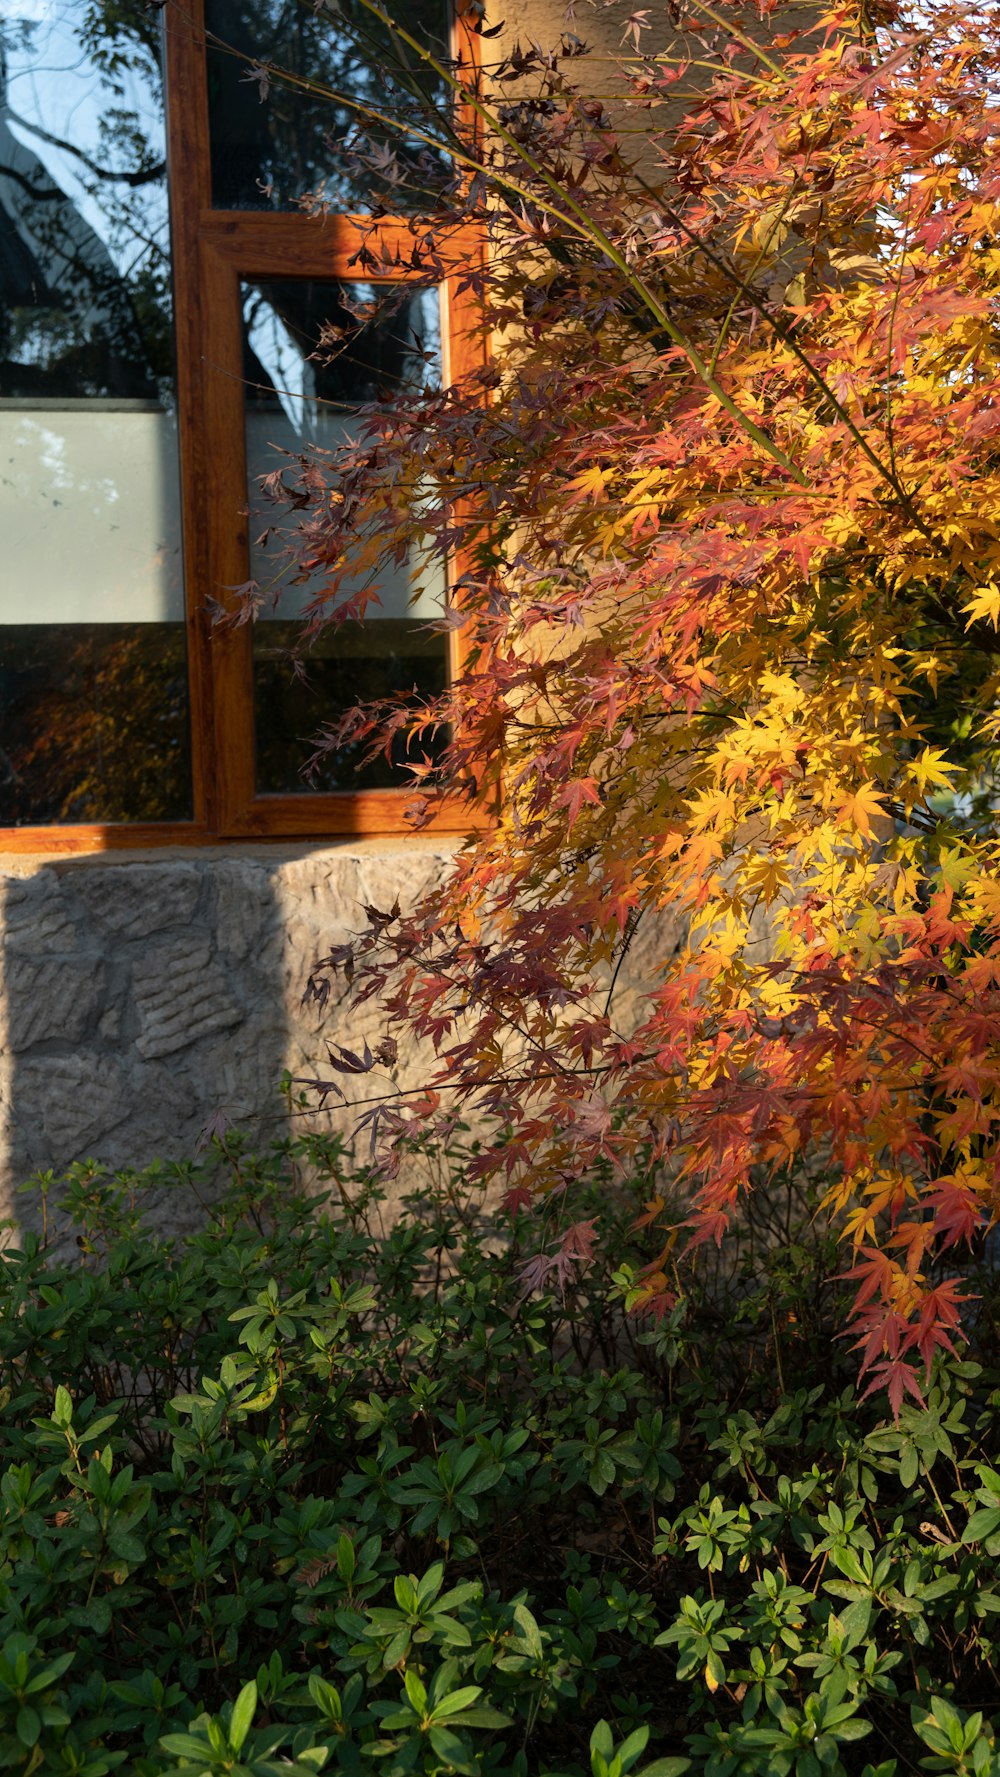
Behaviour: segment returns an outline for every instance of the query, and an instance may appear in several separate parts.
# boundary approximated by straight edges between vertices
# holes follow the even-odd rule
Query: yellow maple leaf
[[[912,761],[910,772],[915,781],[922,796],[926,793],[928,786],[947,788],[956,772],[956,766],[945,763],[943,751],[938,748],[925,746],[921,754]]]
[[[615,470],[595,464],[580,472],[568,482],[566,490],[572,497],[600,501],[604,499],[606,486],[613,477]]]
[[[866,836],[872,832],[872,821],[885,813],[883,799],[871,780],[867,780],[843,800],[837,811],[838,820],[842,825],[851,824]]]
[[[993,582],[984,585],[976,588],[972,596],[962,607],[968,618],[966,629],[978,621],[989,620],[995,628],[1000,627],[1000,586]]]

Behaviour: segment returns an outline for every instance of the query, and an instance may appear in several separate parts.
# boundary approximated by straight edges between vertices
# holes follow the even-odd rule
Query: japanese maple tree
[[[337,459],[288,469],[273,493],[311,502],[298,543],[300,565],[327,575],[314,624],[362,616],[384,561],[447,548],[462,669],[437,701],[401,698],[353,711],[319,743],[408,751],[419,825],[442,793],[465,795],[477,816],[450,878],[414,912],[369,909],[369,930],[325,961],[313,988],[346,967],[361,999],[378,996],[387,1032],[378,1057],[332,1050],[337,1081],[360,1069],[364,1116],[386,1167],[404,1137],[471,1115],[486,1132],[477,1171],[506,1179],[509,1203],[565,1191],[565,1231],[535,1279],[588,1255],[593,1227],[573,1224],[572,1182],[603,1156],[663,1180],[648,1210],[650,1264],[634,1296],[652,1307],[670,1300],[679,1201],[689,1243],[723,1239],[743,1195],[771,1173],[819,1160],[855,1287],[852,1328],[867,1386],[886,1386],[894,1409],[960,1327],[962,1290],[948,1274],[947,1249],[980,1239],[1000,1214],[1000,889],[996,816],[1000,586],[1000,143],[998,6],[838,6],[819,16],[775,0],[757,18],[720,0],[683,0],[627,21],[620,96],[610,109],[593,92],[608,85],[570,29],[555,53],[517,47],[484,83],[444,67],[462,102],[446,129],[427,125],[426,179],[438,179],[436,228],[414,224],[408,250],[431,283],[448,273],[474,283],[493,344],[489,363],[452,384],[371,412]],[[616,985],[641,921],[668,932],[640,1010],[620,1017]],[[411,1038],[430,1039],[438,1059],[419,1094],[382,1090],[385,1063]],[[387,265],[377,218],[359,261],[374,278]],[[470,227],[488,241],[487,269],[467,260]]]

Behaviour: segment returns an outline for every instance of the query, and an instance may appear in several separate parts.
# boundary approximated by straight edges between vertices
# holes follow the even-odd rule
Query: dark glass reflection
[[[362,404],[390,400],[396,392],[441,386],[439,292],[306,280],[269,280],[242,285],[246,390],[246,427],[251,539],[271,530],[267,545],[251,544],[251,575],[265,591],[281,587],[282,551],[295,517],[261,500],[260,477],[287,465],[287,455],[314,446],[332,452],[355,430],[354,417]],[[355,752],[328,756],[316,777],[306,784],[302,775],[318,729],[357,702],[391,693],[430,695],[443,688],[446,676],[446,639],[428,626],[443,610],[445,581],[442,561],[433,558],[383,566],[374,581],[380,604],[370,606],[365,622],[331,626],[315,641],[298,667],[290,656],[301,629],[294,616],[324,587],[321,574],[268,600],[254,630],[258,789],[264,793],[400,786],[410,780],[399,770],[403,757],[359,768]]]
[[[325,633],[303,659],[304,678],[290,669],[291,652],[298,638],[299,624],[287,621],[261,622],[255,634],[254,675],[257,716],[257,785],[262,792],[342,791],[406,787],[414,781],[405,773],[406,753],[401,741],[390,763],[383,757],[361,765],[359,747],[343,747],[324,756],[318,772],[305,782],[302,769],[315,750],[315,733],[320,721],[329,721],[357,703],[394,693],[432,696],[444,689],[446,669],[442,637],[417,623],[382,618],[362,624],[348,623]],[[434,742],[422,738],[421,753],[434,753]]]
[[[437,290],[330,280],[270,279],[243,283],[241,292],[248,413],[268,411],[284,415],[302,442],[322,443],[331,426],[339,437],[345,421],[361,405],[389,399],[400,392],[441,387],[440,297]]]
[[[169,251],[158,22],[148,8],[83,9],[73,0],[48,0],[44,8],[13,0],[0,21],[0,511],[6,571],[0,589],[0,823],[186,818],[191,809]]]
[[[190,769],[184,629],[180,624],[0,625],[0,814],[3,824],[160,821],[182,818],[190,813]]]
[[[444,115],[445,99],[440,81],[356,0],[337,0],[336,6],[310,8],[295,0],[206,0],[213,203],[219,208],[294,209],[306,196],[318,196],[335,211],[365,212],[390,185],[395,203],[425,209],[445,163],[421,138]],[[410,0],[400,16],[407,30],[443,62],[448,54],[448,14],[445,0]],[[361,135],[369,147],[390,148],[396,153],[396,175],[381,178],[376,166],[355,174],[349,149]],[[366,104],[392,120],[388,127],[363,114]],[[283,83],[282,69],[307,85]]]
[[[57,0],[19,20],[16,1],[0,20],[0,393],[3,397],[171,399],[173,379],[167,210],[158,39],[149,19],[116,26],[108,36],[80,25],[73,0]],[[107,64],[117,50],[126,63],[115,75]]]

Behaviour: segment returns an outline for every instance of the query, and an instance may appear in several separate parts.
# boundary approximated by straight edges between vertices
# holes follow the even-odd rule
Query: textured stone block
[[[131,966],[133,997],[140,1027],[136,1047],[143,1059],[149,1060],[186,1049],[203,1037],[238,1026],[244,1014],[231,992],[223,969],[212,957],[209,941],[201,939],[154,946]]]
[[[455,848],[446,846],[432,850],[417,848],[398,852],[389,859],[378,854],[362,856],[359,876],[360,900],[388,910],[397,896],[403,908],[409,908],[431,889],[439,884],[451,869]]]
[[[0,1208],[30,1225],[31,1211],[15,1186],[32,1171],[92,1156],[116,1167],[191,1154],[200,1133],[217,1113],[234,1120],[263,1146],[284,1128],[284,1107],[275,1085],[285,1067],[307,1075],[324,1066],[327,1034],[351,1046],[377,1041],[383,1026],[375,1006],[351,1013],[335,994],[324,1016],[300,1003],[305,980],[319,955],[364,925],[363,901],[388,908],[398,892],[405,905],[446,867],[448,850],[416,841],[405,849],[385,843],[262,848],[116,860],[98,857],[52,860],[23,877],[18,865],[2,885],[6,906],[0,1012],[0,1050],[6,1025],[19,1048],[0,1055]],[[419,1078],[423,1058],[411,1052],[400,1063],[400,1077]],[[356,1114],[342,1106],[332,1119],[349,1136]]]
[[[81,938],[68,904],[50,873],[41,873],[25,880],[10,880],[4,886],[2,921],[2,934],[5,949],[9,952],[48,955],[80,949]]]
[[[75,861],[60,870],[62,889],[67,898],[76,901],[98,928],[123,940],[139,939],[174,925],[188,927],[196,910],[203,873],[196,864],[173,859],[164,863],[131,862],[116,864]]]
[[[52,1038],[75,1042],[87,1032],[101,1008],[104,970],[101,965],[59,957],[48,961],[34,956],[23,956],[15,953],[6,955],[3,964],[2,990],[6,1008],[6,1045],[15,1052],[23,1051],[40,1041]]]
[[[113,1131],[102,1146],[101,1158],[113,1165],[145,1165],[156,1159],[170,1160],[190,1157],[211,1110],[214,1098],[214,1080],[200,1077],[200,1071],[179,1066],[176,1056],[164,1061],[142,1062],[132,1056],[127,1065],[128,1116]]]
[[[33,1214],[15,1186],[37,1167],[58,1168],[90,1156],[116,1167],[187,1156],[213,1116],[227,1116],[263,1146],[284,1130],[284,1107],[275,1085],[284,1068],[305,1075],[325,1072],[327,1037],[351,1047],[377,1043],[384,1026],[376,1005],[353,1010],[335,991],[324,1014],[300,1001],[306,978],[319,956],[364,926],[363,902],[388,909],[397,895],[407,906],[448,868],[450,845],[416,839],[403,844],[350,842],[338,845],[259,847],[125,858],[80,857],[48,861],[25,875],[18,864],[1,885],[6,906],[0,1008],[0,1210],[30,1225]],[[434,1060],[410,1047],[395,1070],[398,1082],[416,1083]],[[314,1116],[317,1127],[337,1126],[349,1139],[357,1112],[333,1105]],[[347,1095],[363,1095],[372,1083],[341,1078]],[[2,1054],[5,1027],[18,1047]],[[164,1218],[174,1213],[165,1191]]]
[[[259,860],[236,857],[220,860],[211,871],[215,892],[215,930],[220,953],[236,960],[252,957],[259,958],[268,945],[280,942],[281,915],[275,901],[273,886],[273,870]]]
[[[288,1043],[287,1020],[281,1002],[254,1009],[231,1035],[205,1043],[192,1058],[192,1089],[199,1097],[199,1131],[215,1112],[251,1131],[251,1139],[265,1143],[281,1131],[284,1120],[284,1104],[277,1085],[287,1065]]]
[[[19,1064],[11,1086],[16,1114],[21,1118],[17,1100],[30,1104],[44,1134],[47,1153],[40,1163],[60,1167],[86,1157],[101,1158],[108,1134],[124,1121],[134,1109],[127,1074],[120,1064],[96,1052],[84,1050],[73,1055],[34,1057]]]

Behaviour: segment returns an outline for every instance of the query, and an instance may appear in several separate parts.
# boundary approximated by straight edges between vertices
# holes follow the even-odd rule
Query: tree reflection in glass
[[[337,0],[335,5],[304,6],[300,0],[206,0],[213,203],[227,209],[290,209],[309,199],[340,213],[368,211],[391,183],[394,206],[428,211],[448,166],[432,145],[449,126],[444,82],[358,0]],[[410,0],[400,15],[409,34],[429,49],[441,66],[449,61],[449,9],[445,0]],[[351,153],[353,143],[387,151],[381,174],[378,152],[358,172]]]
[[[445,609],[445,571],[440,555],[381,564],[373,576],[341,583],[342,598],[365,587],[377,595],[361,622],[350,620],[327,625],[304,652],[290,653],[300,638],[302,613],[324,592],[324,574],[281,588],[282,546],[296,518],[261,499],[260,478],[294,464],[300,453],[331,452],[358,431],[357,410],[400,394],[439,389],[442,375],[439,291],[323,280],[269,279],[242,283],[248,484],[252,539],[270,532],[267,548],[252,542],[250,571],[264,594],[254,636],[257,785],[262,793],[408,787],[403,755],[360,765],[356,749],[346,746],[325,755],[318,775],[304,783],[303,768],[313,751],[316,731],[360,700],[399,695],[434,696],[445,686],[446,639],[430,625]],[[272,582],[279,597],[267,596]]]
[[[149,9],[107,10],[55,0],[18,18],[16,0],[0,23],[0,456],[5,568],[0,594],[0,823],[185,818],[191,813],[168,229],[158,21]]]

